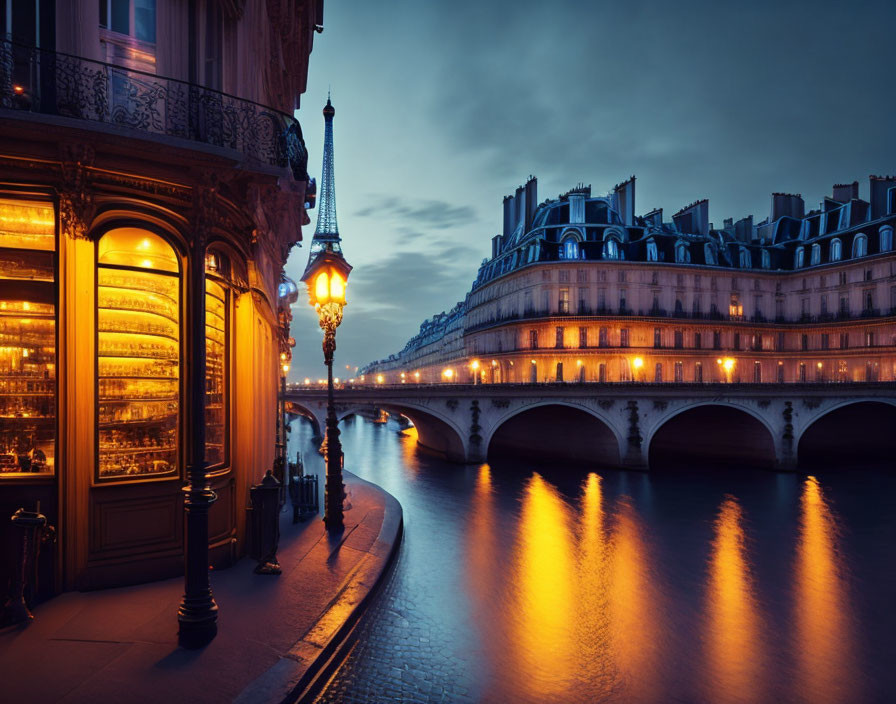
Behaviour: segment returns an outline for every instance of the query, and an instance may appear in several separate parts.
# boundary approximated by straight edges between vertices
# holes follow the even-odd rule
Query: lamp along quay
[[[346,298],[345,294],[347,279],[352,268],[343,256],[336,218],[333,161],[333,140],[332,125],[335,112],[329,97],[323,111],[325,122],[325,137],[322,174],[322,189],[316,229],[313,237],[307,266],[301,280],[307,285],[310,303],[318,314],[324,337],[322,343],[328,383],[325,460],[326,470],[324,522],[328,531],[339,532],[344,529],[343,501],[345,496],[342,472],[343,456],[334,404],[333,356],[336,348],[335,333],[342,320]]]

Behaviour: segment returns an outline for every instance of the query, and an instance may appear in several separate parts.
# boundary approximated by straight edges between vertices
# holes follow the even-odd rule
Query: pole
[[[208,515],[210,507],[217,497],[208,484],[205,468],[206,341],[205,330],[205,238],[197,231],[191,250],[188,283],[188,318],[191,326],[189,338],[189,405],[191,416],[188,453],[188,485],[184,487],[186,530],[185,561],[185,592],[178,610],[179,643],[185,648],[199,648],[209,643],[217,633],[217,606],[214,600],[209,580],[208,561],[209,526]]]
[[[343,466],[343,456],[335,408],[332,364],[335,347],[335,325],[328,321],[324,328],[323,348],[328,374],[328,394],[326,428],[326,464],[325,509],[324,521],[327,530],[331,532],[342,532],[344,528],[343,500],[345,496],[342,472]]]

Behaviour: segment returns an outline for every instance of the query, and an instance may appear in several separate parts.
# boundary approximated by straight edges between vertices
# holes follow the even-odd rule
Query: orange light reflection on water
[[[708,687],[710,700],[717,702],[739,702],[762,701],[760,676],[763,653],[760,637],[760,625],[754,585],[746,549],[742,510],[737,501],[729,496],[723,501],[714,525],[714,537],[709,565],[707,597],[707,631],[706,638],[709,672]]]
[[[838,529],[836,516],[826,502],[822,488],[815,477],[810,476],[804,481],[801,503],[799,538],[797,546],[795,584],[796,614],[796,636],[794,645],[798,665],[797,696],[807,701],[831,703],[862,700],[856,681],[857,664],[855,660],[856,646],[852,629],[845,569],[838,551]]]
[[[661,611],[660,593],[651,573],[641,522],[629,497],[623,496],[618,503],[610,543],[609,575],[610,579],[609,593],[610,645],[617,678],[626,692],[627,698],[633,701],[661,701],[658,673],[660,646],[659,640]]]
[[[510,647],[516,652],[515,660],[528,694],[542,698],[557,697],[566,690],[576,671],[575,651],[576,645],[572,625],[578,611],[575,600],[575,564],[568,509],[555,488],[547,483],[536,473],[528,481],[524,490],[514,565],[515,573],[513,583],[516,590]]]

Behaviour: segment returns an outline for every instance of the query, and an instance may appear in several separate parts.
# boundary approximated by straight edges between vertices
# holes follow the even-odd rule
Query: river
[[[404,509],[405,533],[395,567],[364,620],[350,656],[319,697],[319,702],[883,702],[896,700],[896,559],[895,474],[879,470],[826,471],[814,475],[721,469],[641,473],[563,465],[494,464],[464,467],[415,450],[414,430],[399,435],[398,426],[349,417],[342,425],[346,468],[395,495]],[[303,450],[309,471],[323,473],[322,460],[315,452],[308,423],[294,422],[289,447]]]

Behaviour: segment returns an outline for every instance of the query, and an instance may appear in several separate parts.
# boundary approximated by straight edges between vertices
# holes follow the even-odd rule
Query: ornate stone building
[[[364,368],[366,382],[381,377],[383,383],[438,382],[518,383],[547,382],[703,382],[780,383],[896,380],[896,256],[893,245],[896,222],[896,177],[871,176],[867,200],[859,197],[859,182],[834,187],[819,209],[806,212],[801,195],[772,194],[770,216],[756,225],[751,217],[716,228],[708,220],[708,200],[696,201],[666,220],[661,209],[636,217],[634,176],[604,197],[595,197],[587,185],[537,205],[537,181],[533,178],[504,200],[504,229],[492,242],[492,256],[483,262],[467,299],[451,311],[426,322],[400,353]]]
[[[2,0],[0,60],[0,518],[37,504],[57,531],[57,544],[43,548],[40,567],[40,593],[141,581],[179,573],[184,564],[184,482],[198,472],[218,498],[208,509],[211,564],[224,567],[245,550],[247,491],[274,462],[280,360],[289,358],[288,307],[280,299],[283,264],[300,237],[314,199],[301,128],[293,115],[305,86],[313,36],[322,23],[322,0],[72,0],[54,3],[31,0]],[[12,568],[10,521],[1,519],[3,584]]]

